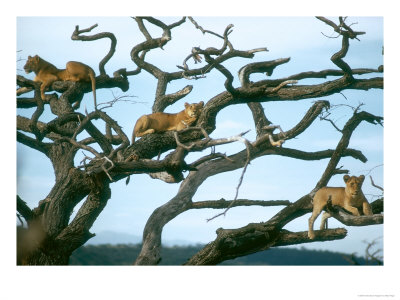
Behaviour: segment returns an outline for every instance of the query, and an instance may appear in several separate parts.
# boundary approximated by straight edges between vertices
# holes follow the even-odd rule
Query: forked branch
[[[345,18],[339,16],[339,25],[337,25],[333,22],[323,17],[317,17],[317,18],[333,28],[338,34],[342,35],[342,46],[341,50],[336,53],[331,57],[331,61],[344,71],[346,77],[350,80],[354,80],[351,67],[342,59],[346,56],[349,48],[349,39],[358,39],[357,36],[365,34],[365,32],[357,32],[352,30],[345,22]]]

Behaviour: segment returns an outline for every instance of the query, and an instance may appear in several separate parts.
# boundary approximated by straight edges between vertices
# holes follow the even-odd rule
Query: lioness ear
[[[358,177],[361,182],[363,182],[365,178],[365,176],[363,175],[361,175]]]
[[[344,175],[343,180],[344,178],[344,182],[347,182],[350,178],[350,176],[348,175]]]
[[[200,101],[199,104],[202,108],[204,106],[204,102],[202,101]]]
[[[186,101],[184,104],[184,105],[186,109],[189,105]]]
[[[29,59],[33,58],[29,55],[28,58]]]

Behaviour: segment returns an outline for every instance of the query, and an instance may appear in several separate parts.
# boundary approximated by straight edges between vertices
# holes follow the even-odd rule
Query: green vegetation
[[[351,261],[351,255],[336,252],[298,249],[280,247],[267,250],[231,260],[224,261],[221,265],[291,265],[327,265],[353,265],[356,260],[356,264],[365,265],[366,263],[365,259],[358,257],[354,257]],[[124,244],[114,245],[107,244],[103,245],[87,245],[76,250],[72,255],[70,259],[70,265],[132,265],[139,253],[141,248],[141,244]],[[162,259],[159,265],[181,265],[202,248],[203,244],[202,245],[186,246],[162,247]]]

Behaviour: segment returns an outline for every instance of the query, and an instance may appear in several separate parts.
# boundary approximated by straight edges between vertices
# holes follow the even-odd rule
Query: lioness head
[[[38,55],[33,56],[35,57],[28,56],[28,59],[24,67],[25,72],[28,74],[32,72],[32,71],[36,71],[39,64],[40,58]]]
[[[185,110],[186,114],[190,117],[197,117],[199,116],[204,105],[204,102],[202,101],[198,103],[196,103],[190,104],[186,102],[184,105],[185,106]]]
[[[363,175],[358,176],[360,177],[345,175],[343,178],[346,184],[345,190],[348,195],[354,198],[358,196],[361,190],[362,185],[365,178],[365,176]]]

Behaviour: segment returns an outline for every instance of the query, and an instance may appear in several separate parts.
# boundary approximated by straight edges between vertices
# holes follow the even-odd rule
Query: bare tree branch
[[[25,201],[23,201],[17,194],[17,210],[26,221],[29,222],[33,219],[33,213],[31,209],[28,206]]]
[[[383,220],[384,216],[381,214],[375,214],[371,216],[364,216],[366,215],[359,216],[355,216],[348,213],[343,209],[339,207],[332,206],[332,202],[329,199],[327,205],[326,209],[329,214],[336,219],[342,223],[348,226],[365,226],[379,224],[383,224]]]
[[[79,30],[79,26],[77,25],[71,37],[72,40],[88,41],[92,41],[104,38],[108,38],[111,40],[111,44],[110,49],[106,56],[100,61],[99,66],[100,74],[102,75],[106,75],[105,69],[105,65],[111,58],[114,55],[116,47],[117,41],[115,35],[109,32],[105,32],[89,36],[85,36],[81,34],[83,33],[90,32],[99,25],[96,24],[86,29]]]
[[[217,239],[213,242],[207,245],[199,252],[187,261],[184,265],[215,265],[227,259],[231,259],[267,249],[272,247],[290,245],[313,242],[317,240],[311,240],[307,238],[307,232],[292,233],[284,230],[280,232],[267,227],[255,224],[249,224],[248,226],[238,229],[227,230],[221,229],[217,229]],[[341,229],[325,230],[317,237],[320,241],[325,241],[339,239],[343,239],[347,234],[347,230]]]
[[[291,204],[289,200],[256,200],[238,199],[229,201],[222,198],[219,200],[213,200],[193,202],[191,209],[202,209],[206,208],[219,209],[234,207],[241,206],[263,206],[267,207],[274,206],[286,206]]]
[[[371,181],[371,185],[383,191],[385,190],[381,187],[375,184],[372,178],[372,176],[369,176]]]
[[[285,58],[283,59],[279,59],[271,61],[261,62],[252,63],[248,64],[240,69],[238,73],[239,75],[239,79],[241,83],[242,87],[243,87],[247,86],[250,82],[249,78],[251,74],[258,73],[266,73],[266,75],[271,76],[275,68],[280,65],[289,62],[290,58]]]
[[[36,140],[36,139],[31,138],[24,134],[18,131],[17,132],[17,141],[29,147],[39,151],[45,154],[47,153],[48,149],[46,148],[46,144]]]
[[[349,39],[353,39],[360,35],[365,34],[365,32],[354,32],[350,27],[346,25],[343,18],[339,16],[339,25],[337,25],[333,22],[323,17],[316,17],[320,20],[324,22],[333,28],[338,34],[342,35],[342,46],[341,50],[334,54],[331,58],[332,62],[338,66],[338,67],[344,71],[346,77],[350,80],[354,80],[351,67],[347,63],[342,60],[346,55],[349,48]]]

